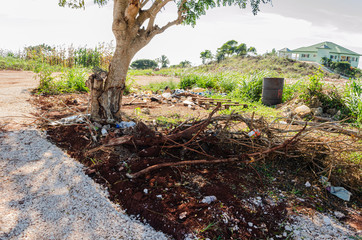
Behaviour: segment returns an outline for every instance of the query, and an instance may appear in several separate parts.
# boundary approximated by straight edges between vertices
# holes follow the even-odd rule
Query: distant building
[[[310,61],[315,62],[322,63],[322,58],[325,57],[335,62],[343,61],[347,61],[354,67],[358,67],[359,61],[359,57],[362,55],[352,51],[348,49],[331,42],[323,42],[311,46],[298,48],[293,50],[290,52],[295,59],[302,61]],[[282,51],[281,54],[286,52]]]
[[[284,48],[278,51],[278,55],[279,57],[283,57],[292,58],[292,51],[288,48]]]

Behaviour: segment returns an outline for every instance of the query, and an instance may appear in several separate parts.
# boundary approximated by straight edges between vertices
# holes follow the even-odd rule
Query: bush
[[[131,68],[136,69],[152,69],[157,68],[158,65],[157,64],[154,60],[144,59],[139,59],[141,60],[137,60],[133,62],[132,61]]]
[[[200,79],[199,75],[193,74],[186,74],[181,77],[180,86],[183,89],[188,89],[194,87],[199,80]]]
[[[66,83],[67,90],[65,91],[70,92],[87,92],[90,90],[87,88],[85,83],[88,75],[88,71],[82,68],[73,68],[64,72],[61,76],[61,80]]]
[[[353,78],[349,84],[347,84],[345,94],[344,101],[346,105],[350,111],[352,116],[356,118],[356,122],[361,128],[362,126],[362,80],[360,79],[353,80]]]
[[[68,69],[63,72],[58,78],[54,77],[53,71],[50,67],[46,67],[41,69],[37,75],[40,82],[37,91],[38,94],[53,95],[65,93],[78,92],[87,92],[88,90],[85,84],[87,77],[88,72],[84,69],[78,68]]]
[[[268,72],[257,72],[257,73],[246,75],[243,78],[239,83],[236,88],[231,94],[234,98],[239,98],[253,102],[257,102],[261,100],[262,91],[263,79],[269,75]]]

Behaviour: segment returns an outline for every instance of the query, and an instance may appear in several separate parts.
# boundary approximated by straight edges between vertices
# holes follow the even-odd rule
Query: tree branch
[[[159,164],[154,165],[146,168],[133,174],[126,174],[127,177],[132,179],[133,178],[137,178],[147,173],[164,167],[168,167],[184,165],[206,164],[227,163],[244,160],[248,158],[252,158],[255,156],[262,156],[276,151],[280,149],[285,148],[289,145],[293,144],[298,141],[298,138],[301,134],[306,128],[306,124],[296,135],[289,139],[288,139],[281,144],[272,148],[267,149],[263,151],[259,152],[252,153],[239,155],[240,156],[235,156],[230,158],[222,159],[208,160],[204,159],[200,160],[192,160],[176,162],[171,162]],[[246,162],[247,163],[251,163],[255,161],[253,159],[252,161]],[[263,158],[258,158],[261,159]]]
[[[172,1],[173,0],[156,0],[149,9],[146,10],[141,12],[138,17],[137,20],[138,25],[140,25],[140,26],[149,18],[155,18],[159,11],[168,3]],[[144,0],[147,1],[149,0]]]
[[[150,1],[148,0],[143,0],[141,3],[141,9]]]
[[[167,29],[172,26],[175,25],[181,24],[184,19],[183,14],[183,6],[187,1],[188,0],[183,0],[181,3],[179,8],[178,9],[178,15],[177,19],[168,23],[160,29],[157,25],[152,28],[154,29],[150,32],[149,37],[152,38],[156,35],[162,33]],[[167,0],[165,1],[169,1],[171,0]],[[160,7],[159,10],[161,9]]]
[[[112,27],[113,31],[120,31],[125,30],[126,26],[126,23],[124,17],[125,12],[128,5],[128,1],[120,0],[114,0],[113,15],[113,22]]]

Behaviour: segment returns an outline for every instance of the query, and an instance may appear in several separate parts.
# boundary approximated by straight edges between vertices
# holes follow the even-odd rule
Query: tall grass
[[[40,65],[46,65],[71,68],[74,67],[100,68],[104,69],[108,69],[114,50],[113,44],[100,43],[97,47],[93,48],[82,47],[74,48],[72,45],[68,47],[62,46],[49,46],[44,44],[40,45],[27,47],[23,50],[16,53],[4,50],[0,50],[0,69],[27,70],[32,70]]]
[[[234,72],[207,73],[198,73],[184,74],[181,79],[180,86],[184,89],[196,87],[207,88],[211,88],[217,91],[229,94],[233,98],[248,100],[254,102],[259,101],[261,97],[262,89],[263,78],[271,75],[270,73],[265,71],[260,71],[258,72],[245,74]]]
[[[352,116],[356,118],[356,122],[361,128],[362,126],[362,79],[352,79],[347,85],[345,91],[344,101],[346,106],[347,106],[350,111]]]

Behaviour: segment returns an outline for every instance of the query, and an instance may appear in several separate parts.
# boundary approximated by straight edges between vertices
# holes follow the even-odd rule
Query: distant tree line
[[[218,62],[222,61],[223,60],[228,57],[234,56],[235,55],[240,56],[244,56],[248,54],[252,54],[256,55],[257,53],[256,48],[251,46],[249,47],[244,43],[239,44],[237,41],[233,40],[229,40],[220,47],[217,50],[215,55],[214,56],[210,50],[206,50],[200,53],[200,58],[202,59],[202,63],[205,64],[214,60]]]
[[[169,67],[169,66],[170,62],[167,56],[165,55],[161,55],[160,57],[154,60],[146,59],[140,59],[132,62],[130,66],[133,69],[150,69],[165,68]],[[187,60],[183,60],[185,61],[181,61],[178,65],[171,65],[170,67],[175,68],[184,68],[191,67],[191,62]]]

